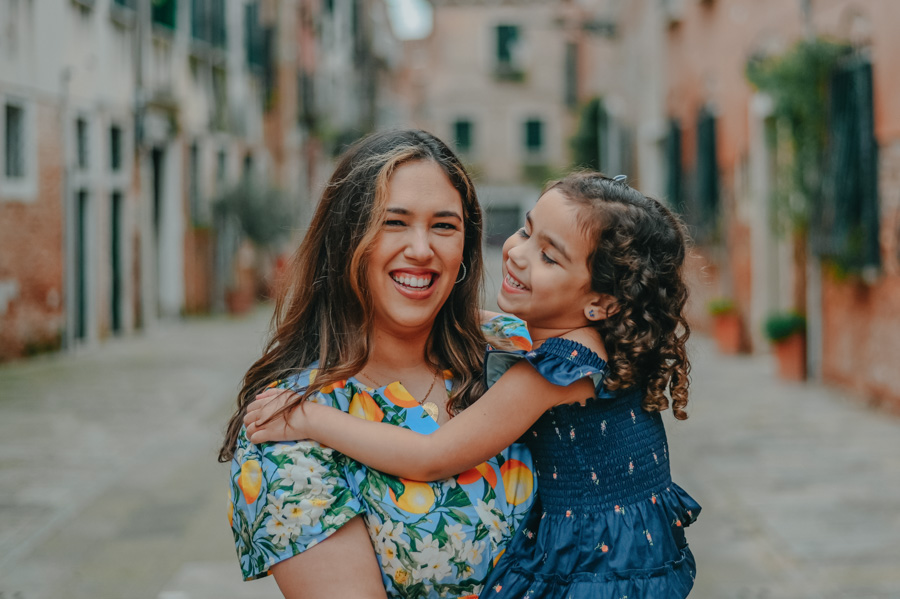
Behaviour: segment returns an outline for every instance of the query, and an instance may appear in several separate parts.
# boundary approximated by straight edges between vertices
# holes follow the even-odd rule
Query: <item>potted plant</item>
[[[743,348],[743,334],[741,318],[734,301],[728,298],[715,298],[708,303],[708,310],[713,319],[714,336],[719,352],[726,354],[738,354]]]
[[[773,313],[765,321],[765,334],[773,345],[777,360],[779,377],[786,380],[795,381],[802,381],[806,379],[806,321],[803,315],[795,311]]]

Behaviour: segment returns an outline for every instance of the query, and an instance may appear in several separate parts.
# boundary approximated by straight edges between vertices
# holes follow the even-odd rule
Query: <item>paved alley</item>
[[[272,580],[241,583],[226,518],[226,467],[215,462],[215,452],[242,373],[260,351],[269,313],[263,308],[245,319],[212,318],[167,324],[141,337],[118,340],[76,354],[48,356],[0,367],[0,599],[266,599],[280,596]],[[770,356],[722,357],[702,338],[691,347],[695,359],[689,421],[677,423],[667,414],[675,479],[704,506],[699,521],[687,531],[700,569],[692,599],[897,599],[900,595],[900,458],[900,419],[870,409],[820,385],[790,385],[775,380]]]

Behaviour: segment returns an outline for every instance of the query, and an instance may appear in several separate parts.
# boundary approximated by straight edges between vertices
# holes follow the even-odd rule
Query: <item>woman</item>
[[[276,303],[272,338],[263,355],[246,374],[219,458],[232,463],[231,520],[244,578],[255,579],[272,572],[286,597],[457,597],[477,594],[490,568],[531,503],[533,484],[530,456],[520,445],[455,478],[430,484],[401,480],[377,472],[315,443],[250,444],[241,423],[247,405],[270,384],[298,391],[304,399],[329,404],[366,419],[383,421],[427,433],[470,404],[484,391],[481,375],[485,336],[481,326],[481,215],[473,185],[458,159],[443,143],[426,132],[412,130],[376,134],[357,143],[344,154],[324,192],[308,232],[292,262],[290,282]],[[489,332],[528,343],[522,322],[498,316],[485,325]]]

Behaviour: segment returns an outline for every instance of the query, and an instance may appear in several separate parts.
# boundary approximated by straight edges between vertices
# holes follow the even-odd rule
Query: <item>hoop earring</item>
[[[467,269],[465,264],[461,263],[460,267],[461,266],[463,270],[462,275],[455,281],[455,285],[461,282],[466,278],[467,274]]]

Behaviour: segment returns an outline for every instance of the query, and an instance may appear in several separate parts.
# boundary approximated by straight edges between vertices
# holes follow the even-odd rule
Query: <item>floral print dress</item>
[[[464,473],[442,481],[426,483],[397,478],[369,468],[313,441],[253,445],[241,430],[231,467],[229,518],[244,579],[264,578],[272,565],[300,553],[327,538],[355,516],[363,514],[383,573],[383,579],[389,598],[476,597],[488,573],[532,504],[535,483],[530,453],[523,444],[515,444],[501,454]],[[323,389],[310,400],[335,407],[363,419],[386,422],[425,434],[435,431],[438,425],[398,381],[376,390],[352,378]],[[523,321],[507,316],[497,316],[484,325],[488,337],[504,338],[525,350],[531,345]],[[280,387],[302,390],[316,378],[315,364],[297,376],[278,383]],[[445,372],[445,387],[448,392],[452,383],[451,373]]]

